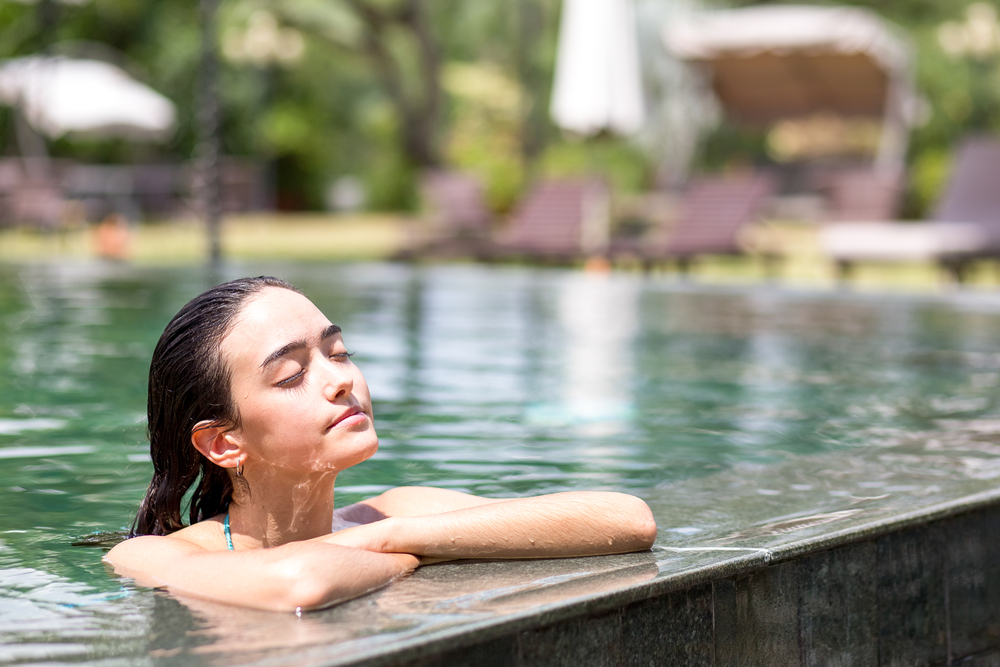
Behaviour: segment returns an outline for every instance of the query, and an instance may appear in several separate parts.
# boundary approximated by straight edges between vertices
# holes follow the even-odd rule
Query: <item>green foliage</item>
[[[771,161],[767,155],[767,133],[760,129],[742,127],[729,122],[723,121],[712,133],[707,136],[700,146],[696,158],[696,169],[705,172],[719,172],[727,169],[747,167]]]
[[[359,110],[359,121],[356,126],[360,131],[360,138],[366,139],[365,143],[369,148],[367,152],[360,155],[344,154],[345,159],[361,160],[363,181],[366,186],[370,208],[377,210],[415,210],[417,203],[416,181],[418,176],[415,167],[406,159],[399,142],[399,118],[387,102],[375,98]],[[357,173],[352,170],[344,173]]]
[[[534,157],[554,132],[546,115],[561,0],[418,0],[428,27],[424,36],[403,19],[408,0],[220,0],[219,42],[225,55],[219,72],[224,152],[269,162],[283,206],[320,207],[330,182],[343,175],[359,176],[366,185],[371,208],[411,209],[415,204],[415,181],[421,165],[443,159],[445,165],[482,173],[492,205],[501,212],[515,203],[525,183],[525,157]],[[126,64],[132,73],[175,102],[178,109],[178,129],[165,145],[137,145],[122,141],[84,141],[67,137],[51,144],[53,155],[111,163],[135,160],[183,161],[192,158],[197,140],[195,117],[200,48],[198,0],[93,0],[79,4],[54,3],[54,31],[45,32],[38,4],[0,2],[0,58],[34,54],[54,44],[74,43],[71,53],[86,55],[78,43],[90,41]],[[439,67],[459,61],[492,69],[517,86],[521,97],[512,117],[482,123],[482,108],[451,94],[442,94],[437,109],[432,101],[439,81],[421,55],[421,38],[429,37]],[[227,46],[244,36],[259,13],[268,12],[278,30],[298,32],[305,47],[299,57],[287,61],[232,57]],[[0,151],[13,152],[7,112],[0,112]],[[414,150],[413,135],[425,138],[429,148],[422,157]],[[371,17],[396,17],[380,29]],[[414,119],[427,121],[426,129],[414,127]],[[372,50],[370,37],[383,50],[381,55]],[[482,135],[470,137],[472,126],[480,128]]]
[[[541,156],[538,167],[542,177],[554,178],[588,174],[603,176],[616,191],[634,193],[649,187],[651,178],[651,167],[646,156],[635,146],[612,137],[598,137],[593,139],[583,140],[564,139],[552,143]]]
[[[519,196],[525,179],[525,169],[520,142],[523,129],[522,109],[524,102],[524,91],[517,81],[508,76],[498,67],[485,63],[450,63],[445,67],[443,81],[450,100],[449,127],[445,142],[445,159],[459,169],[476,173],[485,184],[488,204],[496,211],[505,212],[514,206]]]
[[[413,132],[413,112],[427,112],[429,156],[449,166],[478,173],[485,181],[490,204],[499,212],[510,208],[533,177],[602,172],[620,190],[631,191],[650,186],[653,164],[629,143],[607,137],[578,142],[559,137],[547,116],[561,0],[426,0],[420,1],[442,73],[455,64],[490,84],[482,88],[451,86],[444,75],[440,110],[426,110],[437,84],[421,59],[420,36],[406,21],[391,22],[375,33],[369,16],[401,16],[406,0],[222,0],[219,16],[221,45],[247,30],[257,14],[268,11],[279,29],[299,32],[305,48],[298,58],[286,61],[225,60],[220,73],[224,148],[230,154],[255,157],[271,163],[284,205],[320,207],[329,182],[342,175],[359,176],[369,189],[370,207],[408,209],[415,205],[415,181],[421,165],[406,137]],[[55,3],[55,28],[46,34],[38,4],[0,1],[0,59],[35,53],[54,44],[85,55],[84,42],[97,43],[118,54],[132,72],[178,104],[178,132],[163,146],[62,139],[51,144],[53,155],[105,162],[190,159],[196,143],[195,104],[200,28],[197,0],[93,0],[80,4]],[[1000,54],[950,55],[941,47],[940,28],[946,22],[964,22],[970,0],[851,0],[845,3],[872,10],[901,27],[915,48],[915,83],[930,107],[927,122],[912,132],[909,157],[911,180],[905,214],[922,216],[936,199],[946,179],[950,152],[961,136],[974,132],[1000,133]],[[697,168],[712,171],[768,160],[764,133],[723,124],[699,148]],[[366,37],[376,35],[398,78],[395,90],[387,67],[372,51]],[[12,152],[9,114],[0,110],[0,151]],[[733,0],[735,5],[759,4],[751,0]],[[498,102],[497,93],[514,91]]]
[[[910,172],[910,186],[907,196],[908,209],[903,211],[906,217],[917,217],[921,214],[931,210],[938,196],[945,186],[951,164],[951,154],[949,150],[929,148],[919,152],[913,160]]]

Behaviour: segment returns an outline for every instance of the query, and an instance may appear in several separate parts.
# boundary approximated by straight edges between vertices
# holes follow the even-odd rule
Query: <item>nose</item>
[[[323,392],[324,396],[328,401],[332,402],[350,395],[353,390],[353,377],[348,369],[336,362],[327,360],[325,364],[322,364],[323,374],[322,380],[323,384]]]

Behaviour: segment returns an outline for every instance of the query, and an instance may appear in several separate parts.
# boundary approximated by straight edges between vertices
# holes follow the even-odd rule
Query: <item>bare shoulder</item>
[[[135,577],[135,571],[147,569],[149,565],[161,562],[168,562],[179,557],[209,551],[217,551],[226,549],[222,523],[219,518],[212,518],[184,528],[166,536],[147,535],[130,538],[118,544],[107,553],[103,560],[113,566],[117,573]]]
[[[209,551],[222,551],[227,550],[223,525],[223,515],[204,520],[186,527],[170,535],[169,537],[191,543]]]
[[[421,516],[446,512],[499,502],[503,500],[484,498],[453,490],[431,487],[404,486],[391,489],[380,495],[361,502],[390,517]]]

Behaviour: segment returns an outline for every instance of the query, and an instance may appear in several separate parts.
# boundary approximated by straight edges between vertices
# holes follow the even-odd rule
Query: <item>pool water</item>
[[[149,631],[155,617],[176,614],[179,632],[190,620],[168,596],[135,587],[109,573],[100,560],[103,550],[72,545],[85,537],[127,527],[152,472],[144,436],[145,384],[150,353],[167,320],[191,297],[221,280],[270,272],[298,285],[345,333],[345,341],[370,384],[381,445],[374,459],[340,475],[337,505],[349,504],[401,484],[428,484],[494,496],[517,496],[573,489],[624,489],[645,497],[652,487],[726,473],[748,465],[776,466],[927,432],[955,419],[967,423],[1000,418],[996,392],[1000,381],[1000,296],[959,292],[946,298],[799,292],[770,286],[713,287],[628,275],[594,276],[571,271],[473,266],[419,267],[384,264],[334,265],[230,265],[219,271],[88,264],[0,266],[0,664],[86,660],[126,665],[140,657],[169,659],[169,642]],[[194,644],[213,642],[196,631]]]

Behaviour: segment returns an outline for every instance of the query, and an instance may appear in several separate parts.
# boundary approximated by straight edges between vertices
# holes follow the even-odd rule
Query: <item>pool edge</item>
[[[1000,645],[1000,611],[994,613],[990,600],[1000,600],[1000,560],[992,556],[991,545],[1000,544],[1000,490],[991,490],[836,532],[714,562],[617,589],[399,641],[340,659],[332,658],[323,665],[481,665],[716,664],[742,663],[751,654],[757,664],[944,664]]]

